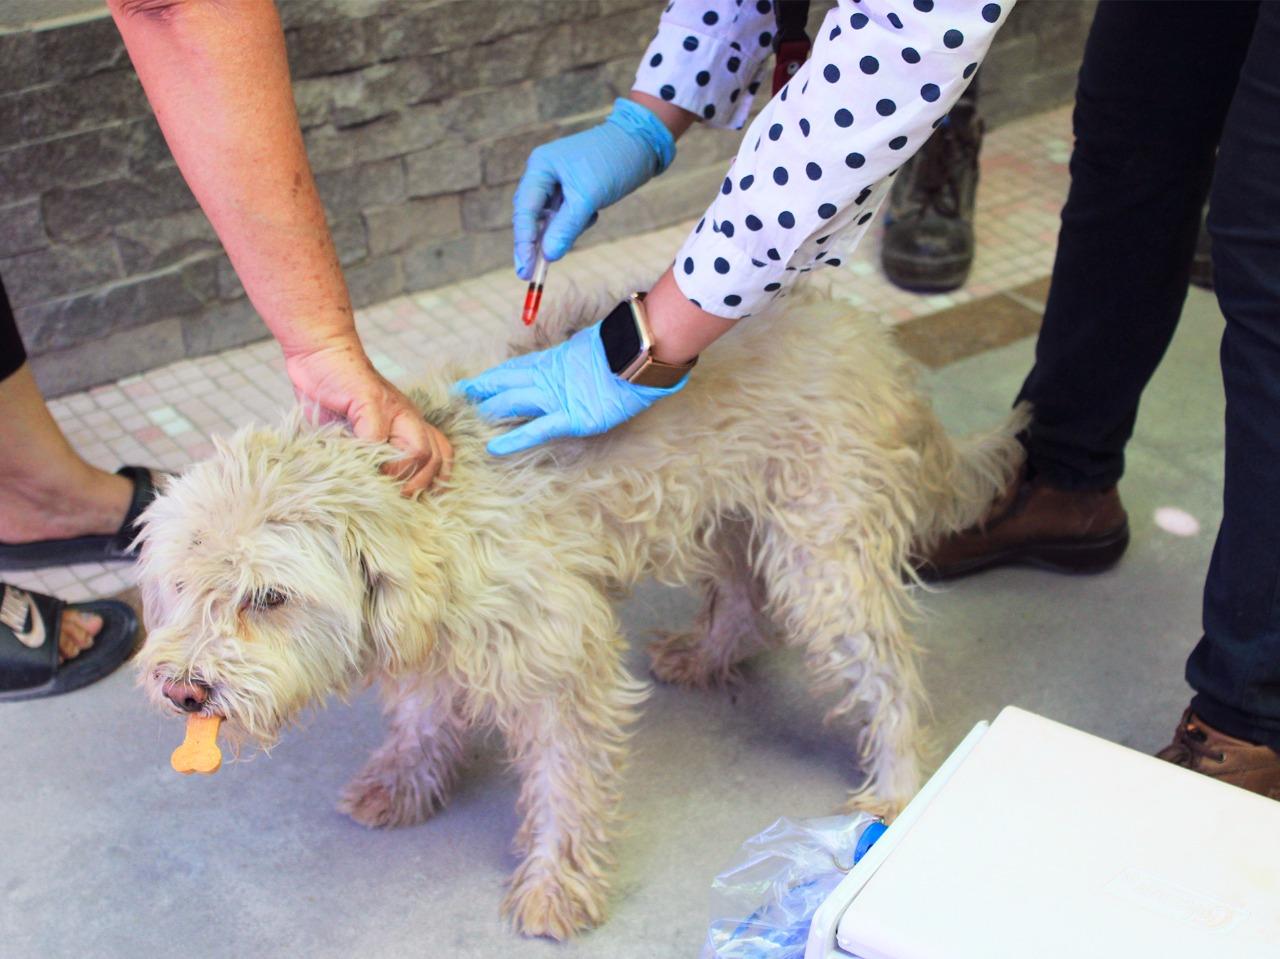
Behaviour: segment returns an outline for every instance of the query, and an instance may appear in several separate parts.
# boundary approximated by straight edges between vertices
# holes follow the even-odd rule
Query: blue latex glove
[[[530,421],[492,439],[486,449],[497,457],[521,451],[558,437],[601,434],[638,414],[661,398],[677,392],[687,383],[688,375],[671,388],[637,386],[616,376],[609,368],[597,323],[550,349],[513,358],[473,378],[459,381],[454,388],[479,405],[480,414],[492,419],[526,418]]]
[[[560,192],[564,200],[548,222],[542,240],[543,255],[551,262],[564,256],[600,210],[622,198],[665,169],[675,156],[675,142],[670,132],[651,111],[630,100],[618,98],[609,117],[598,126],[537,147],[531,153],[514,197],[513,227],[515,264],[518,275],[527,281],[532,275],[540,215]]]

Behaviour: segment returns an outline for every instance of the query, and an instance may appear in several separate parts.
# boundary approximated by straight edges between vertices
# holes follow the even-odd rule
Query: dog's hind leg
[[[563,675],[534,702],[502,704],[501,723],[522,782],[519,803],[523,819],[515,844],[523,859],[511,879],[503,910],[522,934],[564,940],[574,933],[599,924],[605,916],[613,860],[609,846],[618,816],[626,732],[647,689],[629,678],[621,665],[622,640],[615,631],[602,643],[593,625],[616,630],[610,611],[601,596],[596,616],[589,610],[583,614],[596,621],[583,627],[589,634],[583,644],[586,659],[570,674]]]
[[[694,687],[724,686],[738,679],[735,665],[766,645],[767,635],[761,615],[764,599],[763,588],[751,565],[751,523],[744,519],[724,520],[715,535],[714,547],[716,567],[713,574],[702,581],[703,601],[689,632],[666,633],[648,647],[652,675],[661,682]]]
[[[457,764],[463,748],[463,722],[455,708],[453,687],[446,682],[416,677],[384,682],[381,691],[389,721],[388,737],[345,788],[337,809],[368,827],[391,827],[421,823],[444,805],[455,778]]]
[[[787,643],[804,648],[806,662],[820,691],[833,691],[839,699],[826,715],[827,722],[839,719],[856,723],[856,759],[864,779],[850,798],[848,807],[892,818],[915,793],[919,784],[920,733],[917,720],[921,691],[914,647],[905,625],[912,605],[897,567],[876,551],[873,542],[833,541],[830,534],[799,535],[775,531],[770,535],[764,567],[771,610],[786,635]]]

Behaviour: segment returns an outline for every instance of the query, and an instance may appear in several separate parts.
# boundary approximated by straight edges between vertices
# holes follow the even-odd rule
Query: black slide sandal
[[[116,473],[131,480],[134,487],[132,499],[120,528],[113,534],[100,534],[19,544],[0,543],[0,571],[16,571],[36,569],[50,566],[92,562],[102,562],[134,559],[136,554],[130,547],[138,531],[135,525],[140,515],[157,495],[156,475],[148,468],[136,466],[123,466]]]
[[[135,647],[138,631],[137,617],[127,604],[114,600],[99,600],[82,603],[67,604],[56,598],[26,591],[0,582],[0,702],[10,702],[57,695],[85,687],[112,673],[129,658]],[[62,615],[66,609],[102,616],[103,625],[91,646],[72,659],[59,663],[58,639]]]

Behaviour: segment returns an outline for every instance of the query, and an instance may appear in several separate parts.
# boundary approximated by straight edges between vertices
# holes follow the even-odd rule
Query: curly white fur
[[[172,484],[146,513],[140,576],[150,634],[139,659],[143,684],[158,703],[165,680],[196,678],[213,689],[207,710],[224,715],[233,734],[269,745],[302,708],[369,677],[381,682],[390,728],[388,739],[346,789],[340,808],[370,827],[419,823],[445,803],[468,729],[486,723],[502,730],[522,778],[520,854],[504,908],[522,932],[562,938],[603,920],[627,731],[647,690],[620,666],[624,645],[608,595],[645,577],[701,586],[707,599],[691,633],[668,637],[653,647],[655,676],[685,683],[716,683],[769,638],[803,649],[817,686],[835,693],[829,716],[851,719],[861,783],[850,802],[890,815],[917,789],[919,682],[910,632],[910,552],[976,521],[1017,467],[1016,418],[992,434],[957,443],[950,440],[913,384],[912,368],[878,326],[810,296],[741,325],[708,351],[686,390],[609,434],[497,461],[483,451],[496,429],[448,391],[459,370],[437,370],[414,395],[427,417],[448,434],[457,455],[451,483],[418,500],[406,500],[377,467],[389,453],[330,426],[314,428],[295,415],[282,429],[244,429]],[[545,343],[600,316],[604,298],[544,308],[557,322]],[[268,588],[288,597],[272,609],[259,601]]]

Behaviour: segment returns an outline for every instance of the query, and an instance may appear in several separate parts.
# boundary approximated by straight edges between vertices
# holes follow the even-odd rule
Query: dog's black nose
[[[209,687],[202,683],[193,680],[177,681],[164,682],[162,689],[163,694],[176,706],[183,711],[191,713],[198,712],[208,699],[210,691]]]

